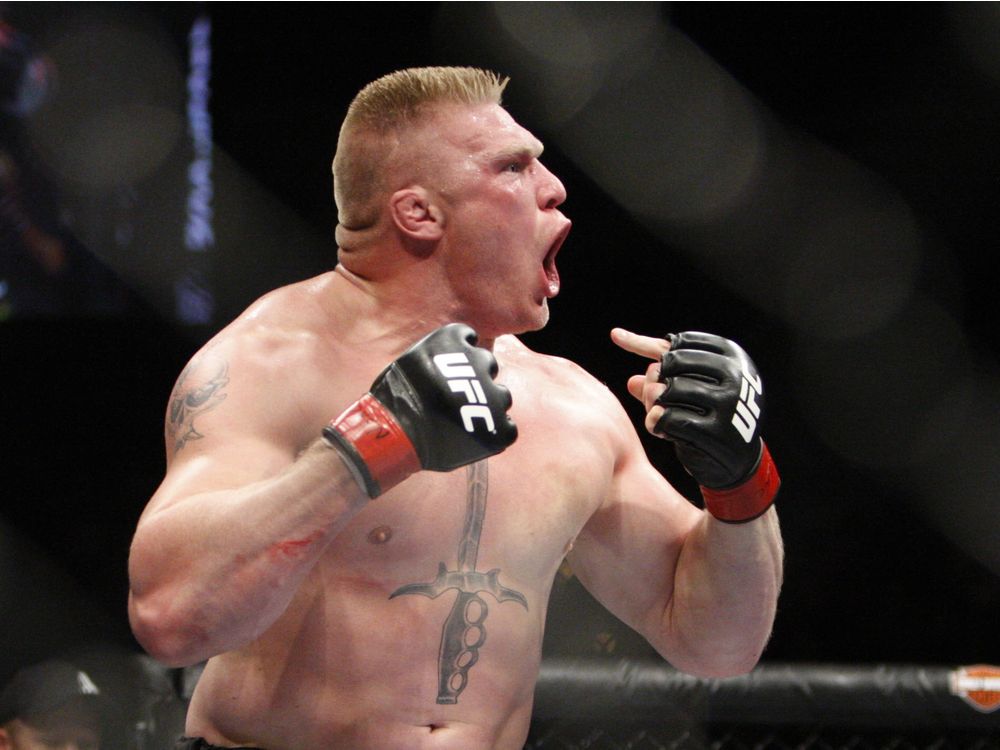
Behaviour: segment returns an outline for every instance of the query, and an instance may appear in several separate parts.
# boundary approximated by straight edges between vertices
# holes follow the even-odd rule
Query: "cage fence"
[[[725,679],[701,679],[680,673],[659,661],[554,659],[544,662],[537,687],[534,717],[524,750],[1000,750],[1000,669],[984,665],[961,667],[899,665],[763,664],[748,675]]]

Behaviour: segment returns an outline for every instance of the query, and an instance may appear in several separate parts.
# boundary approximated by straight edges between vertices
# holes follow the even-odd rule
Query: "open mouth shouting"
[[[554,297],[560,292],[560,277],[556,266],[555,259],[565,240],[571,228],[571,223],[566,219],[564,226],[561,227],[553,241],[550,245],[543,260],[542,267],[545,283],[545,294],[548,299]]]

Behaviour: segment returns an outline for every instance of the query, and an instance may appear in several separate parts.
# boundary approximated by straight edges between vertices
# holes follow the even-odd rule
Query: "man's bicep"
[[[179,456],[171,462],[164,478],[149,504],[150,510],[172,505],[185,498],[205,493],[239,489],[277,475],[294,461],[295,457],[293,453],[270,442],[244,435],[234,436],[225,444]]]
[[[580,534],[569,557],[570,565],[588,591],[615,615],[631,627],[641,632],[657,621],[673,594],[674,575],[683,541],[700,516],[700,512],[671,486],[648,461],[639,447],[638,453],[631,453],[620,462],[612,494],[590,519]]]
[[[262,392],[260,383],[241,366],[222,355],[202,353],[196,356],[180,375],[169,397],[164,423],[167,470],[163,481],[150,503],[150,507],[162,507],[199,493],[239,488],[276,474],[295,460],[294,437],[272,416],[284,411],[273,395]]]
[[[164,437],[168,463],[181,452],[203,440],[212,432],[216,432],[220,426],[224,428],[233,420],[225,413],[234,411],[232,400],[226,410],[218,411],[233,394],[234,387],[239,394],[238,384],[233,384],[231,376],[231,358],[221,353],[203,352],[198,354],[187,364],[178,377],[168,399],[164,421]]]

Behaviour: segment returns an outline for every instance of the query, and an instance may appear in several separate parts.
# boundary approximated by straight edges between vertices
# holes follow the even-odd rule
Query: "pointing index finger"
[[[670,349],[669,341],[664,338],[651,337],[637,334],[622,328],[614,328],[611,332],[611,338],[614,343],[626,351],[658,361],[664,353]]]

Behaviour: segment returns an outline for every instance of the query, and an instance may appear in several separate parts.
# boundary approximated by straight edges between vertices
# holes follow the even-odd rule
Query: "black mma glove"
[[[672,348],[661,357],[659,381],[666,385],[666,390],[655,402],[666,410],[653,431],[674,442],[679,459],[701,487],[707,510],[719,520],[736,523],[752,520],[765,512],[771,505],[780,485],[780,479],[770,454],[759,433],[764,401],[761,379],[754,364],[744,350],[732,341],[708,333],[687,332],[667,335]]]
[[[477,333],[465,324],[449,324],[424,337],[383,370],[373,383],[371,390],[323,429],[323,436],[339,451],[359,483],[373,499],[418,470],[448,471],[504,451],[517,438],[517,428],[506,413],[512,402],[508,389],[493,382],[499,368],[491,352],[477,346]]]

